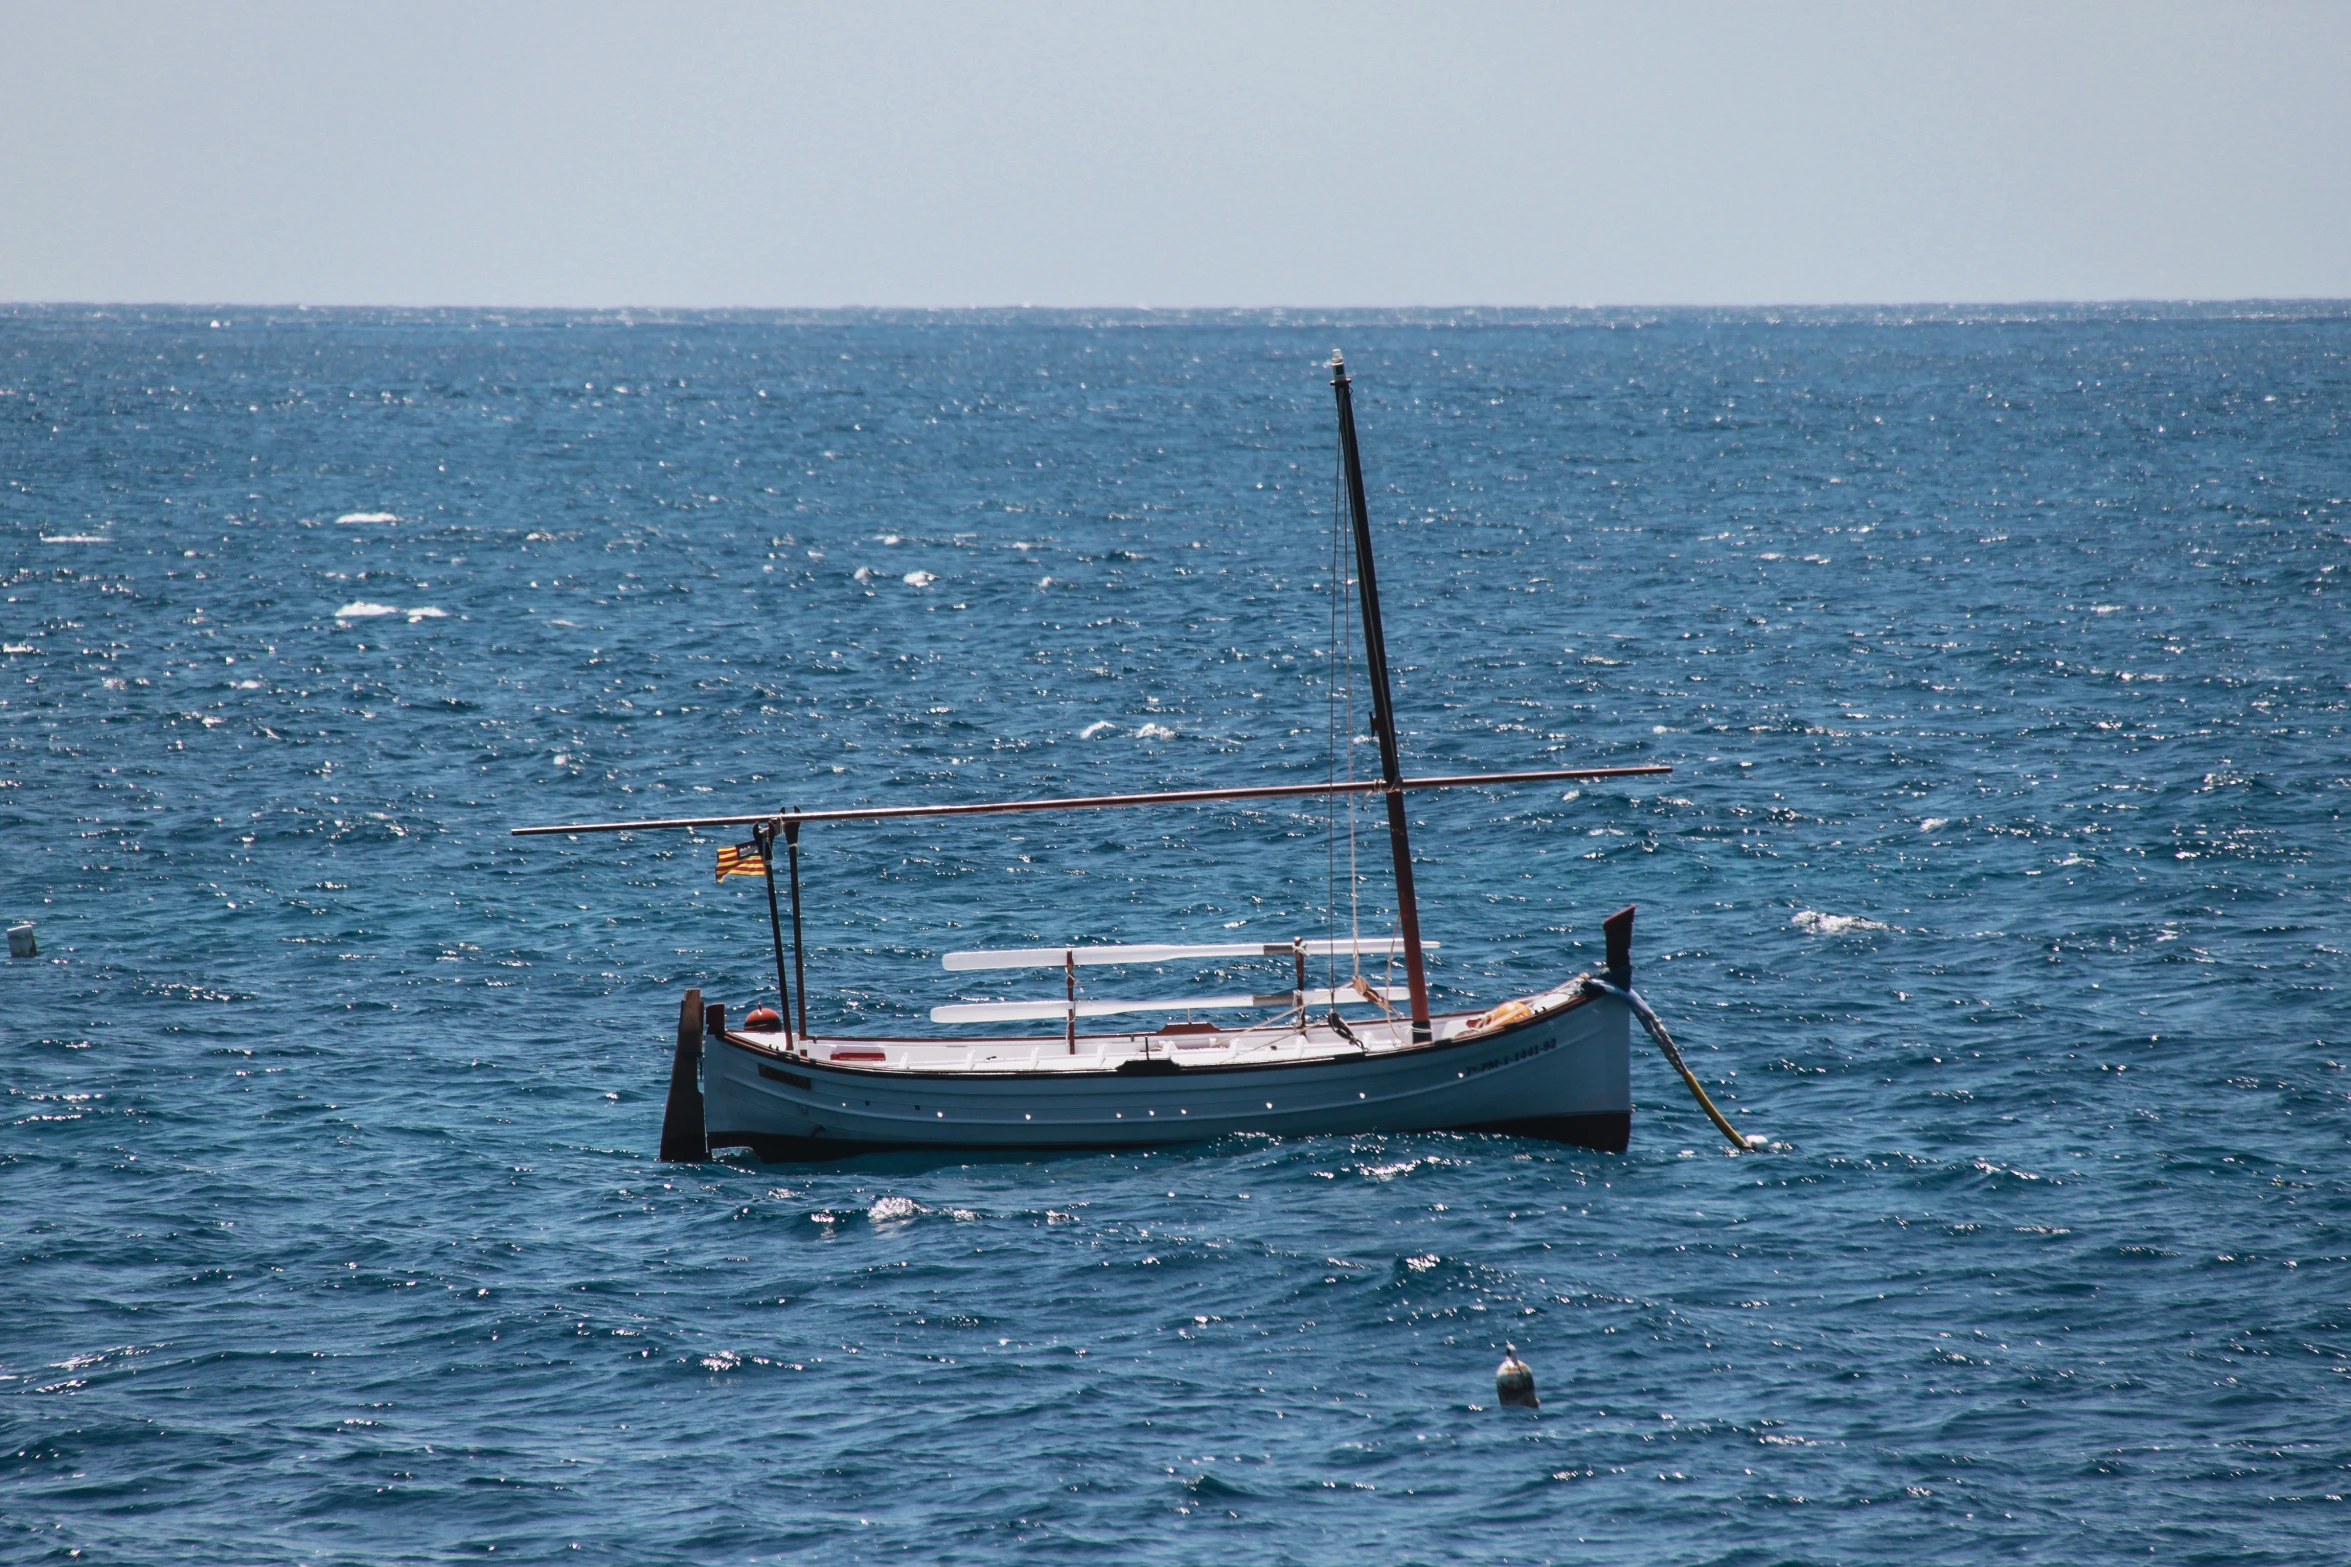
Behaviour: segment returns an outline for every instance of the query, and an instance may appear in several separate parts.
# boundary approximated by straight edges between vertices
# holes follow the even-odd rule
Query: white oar
[[[1072,956],[1079,966],[1119,964],[1149,964],[1198,959],[1290,956],[1296,949],[1291,942],[1115,945],[949,952],[942,957],[943,967],[950,972],[1063,966]],[[1354,942],[1310,939],[1297,945],[1309,957],[1354,955],[1382,962],[1401,951],[1400,941]],[[1428,941],[1423,950],[1437,950],[1442,944]]]
[[[1073,1004],[1078,1017],[1095,1017],[1130,1012],[1159,1012],[1305,1006],[1310,1008],[1359,1003],[1367,998],[1350,987],[1342,990],[1312,989],[1301,995],[1295,991],[1256,995],[1235,995],[1186,999],[1082,1000]],[[1070,1016],[1072,1005],[1067,999],[954,1004],[932,1008],[931,1019],[942,1024],[1060,1019]],[[1408,993],[1403,987],[1369,987],[1385,1002],[1405,999]]]

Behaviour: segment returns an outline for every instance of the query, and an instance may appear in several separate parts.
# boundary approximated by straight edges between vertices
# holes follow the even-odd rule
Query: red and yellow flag
[[[717,850],[716,879],[722,881],[730,876],[743,875],[765,876],[767,869],[766,862],[757,843],[753,842],[732,846],[722,846]]]

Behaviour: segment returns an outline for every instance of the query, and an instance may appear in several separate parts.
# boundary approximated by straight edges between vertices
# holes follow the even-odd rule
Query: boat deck
[[[1395,1055],[1483,1036],[1501,1008],[1433,1017],[1429,1045],[1414,1045],[1406,1018],[1350,1021],[1352,1041],[1322,1021],[1301,1028],[1289,1020],[1211,1031],[1185,1029],[1078,1035],[1073,1046],[1066,1033],[1002,1038],[923,1039],[890,1037],[796,1036],[729,1029],[729,1041],[794,1061],[878,1073],[997,1075],[1136,1073],[1156,1070],[1303,1065],[1311,1062]],[[1566,1008],[1581,999],[1580,979],[1511,1004],[1511,1024]]]

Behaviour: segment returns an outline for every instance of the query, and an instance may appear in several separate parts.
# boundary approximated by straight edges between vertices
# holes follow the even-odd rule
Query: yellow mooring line
[[[1683,1080],[1704,1112],[1736,1151],[1756,1150],[1765,1147],[1768,1140],[1759,1135],[1751,1139],[1741,1134],[1718,1109],[1687,1065],[1667,1030],[1651,1008],[1636,992],[1595,977],[1587,977],[1585,982],[1588,987],[1624,1000]]]

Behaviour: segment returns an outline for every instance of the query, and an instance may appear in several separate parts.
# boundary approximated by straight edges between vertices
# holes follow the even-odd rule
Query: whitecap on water
[[[1926,832],[1935,832],[1950,824],[1950,818],[1931,817],[1922,820],[1919,824],[1920,830]]]
[[[338,524],[352,524],[356,525],[394,523],[399,520],[395,513],[376,511],[378,512],[353,512],[340,515],[335,519]]]
[[[1897,928],[1859,916],[1827,914],[1806,909],[1797,911],[1790,923],[1798,928],[1815,934],[1838,935],[1861,931],[1890,931]]]
[[[926,571],[918,570],[904,574],[902,581],[907,585],[919,588],[927,586],[936,581],[935,575]]]
[[[1175,731],[1154,723],[1147,723],[1136,730],[1135,739],[1176,739]]]
[[[46,544],[102,544],[112,542],[111,536],[94,534],[70,534],[52,535],[42,534],[39,539]]]
[[[335,616],[339,619],[356,619],[395,615],[402,612],[395,606],[364,601],[354,601],[335,610]]]
[[[1102,720],[1089,724],[1079,732],[1079,739],[1091,739],[1106,732],[1114,730],[1118,727],[1113,721]]]
[[[406,613],[411,624],[428,619],[447,618],[447,612],[435,606],[420,606],[409,609]]]
[[[897,1196],[879,1198],[866,1210],[869,1221],[877,1224],[911,1219],[927,1210],[910,1198]]]

